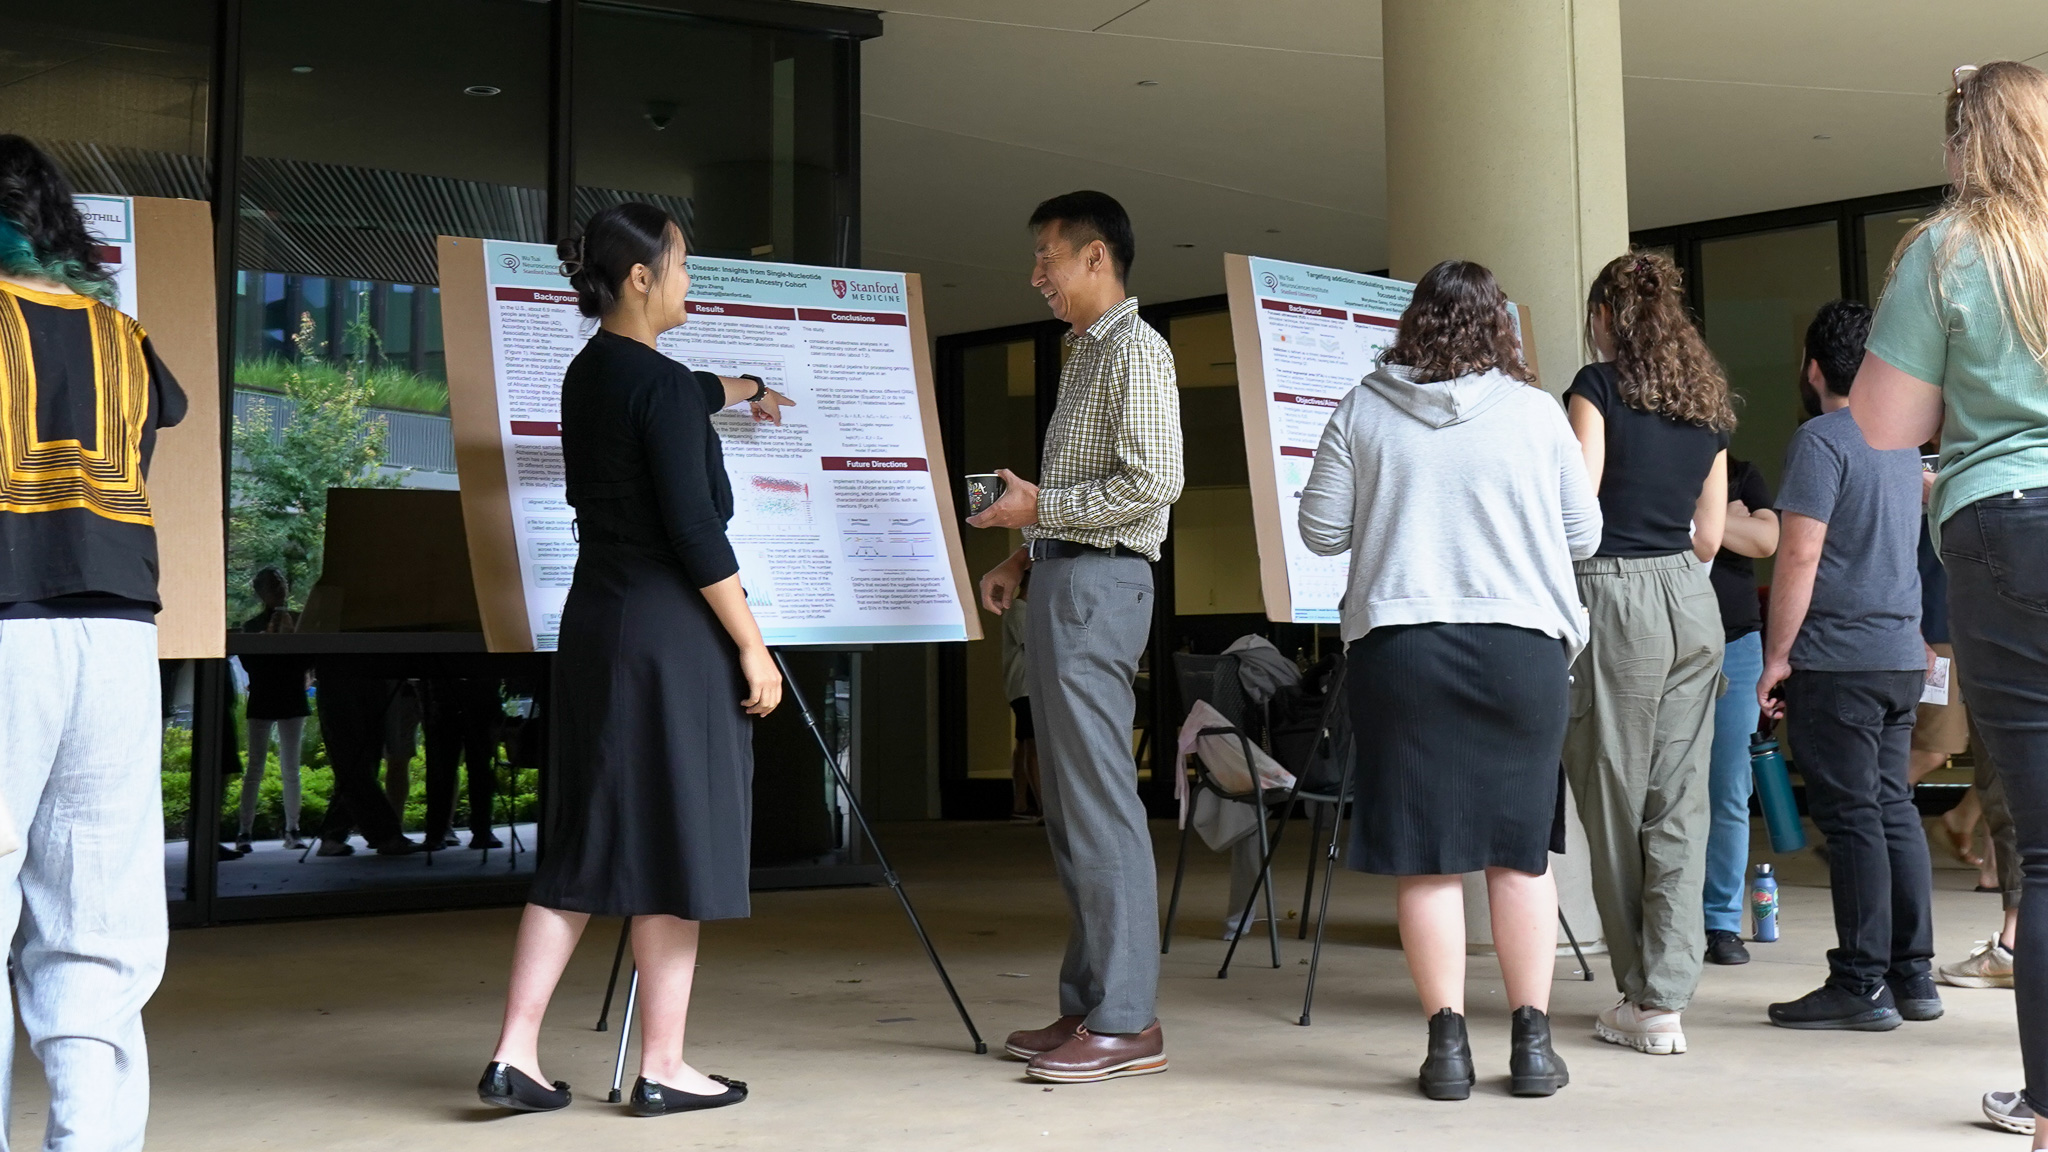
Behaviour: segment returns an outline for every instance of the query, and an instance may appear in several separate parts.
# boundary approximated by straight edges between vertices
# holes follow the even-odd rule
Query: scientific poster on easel
[[[916,278],[904,274],[691,257],[689,321],[661,337],[659,350],[694,369],[727,376],[756,375],[795,401],[779,425],[754,420],[744,405],[714,415],[736,503],[728,531],[752,608],[770,644],[834,644],[978,639],[937,428]],[[450,262],[481,263],[483,341],[450,339],[449,355],[466,520],[473,517],[471,448],[485,385],[502,476],[476,490],[485,503],[501,483],[525,624],[532,650],[553,650],[577,552],[562,474],[559,397],[564,371],[595,326],[582,317],[551,246],[443,238],[444,317],[463,307],[465,279]],[[485,565],[477,564],[479,526],[469,527],[487,633],[493,632]],[[456,361],[481,354],[482,365]]]
[[[117,309],[131,317],[138,316],[136,276],[135,212],[133,198],[99,195],[79,195],[74,197],[89,234],[98,242],[100,263],[110,271],[118,294]]]
[[[1414,290],[1408,282],[1344,270],[1227,254],[1225,264],[1265,606],[1270,620],[1299,623],[1336,623],[1348,578],[1350,554],[1322,557],[1309,550],[1298,530],[1299,497],[1313,467],[1316,449],[1332,412],[1345,395],[1376,367],[1378,355],[1392,343]],[[1527,321],[1524,310],[1508,305],[1519,326]]]

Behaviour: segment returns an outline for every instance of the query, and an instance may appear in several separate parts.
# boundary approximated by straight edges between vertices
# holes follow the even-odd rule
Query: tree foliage
[[[362,313],[346,332],[349,353],[338,372],[322,358],[311,314],[303,314],[293,341],[299,359],[277,382],[283,390],[281,401],[258,399],[249,419],[235,420],[232,445],[243,462],[232,477],[229,529],[228,588],[230,608],[237,619],[260,610],[249,589],[252,577],[264,567],[277,567],[287,578],[294,608],[301,605],[321,570],[328,489],[397,487],[400,479],[377,474],[385,455],[386,423],[366,411],[372,395],[364,377],[378,339]],[[287,414],[280,436],[273,440],[274,403]]]

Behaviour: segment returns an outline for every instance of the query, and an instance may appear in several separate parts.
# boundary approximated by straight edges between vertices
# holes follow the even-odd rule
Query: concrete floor
[[[1341,873],[1313,1028],[1297,1027],[1308,946],[1285,937],[1281,970],[1246,963],[1217,981],[1224,858],[1197,852],[1184,928],[1164,966],[1162,1013],[1173,1067],[1166,1075],[1056,1089],[1023,1080],[1018,1063],[973,1053],[888,889],[758,893],[753,919],[707,926],[690,1055],[699,1067],[752,1082],[747,1104],[703,1114],[640,1121],[602,1102],[615,1033],[591,1032],[617,923],[598,921],[565,978],[543,1047],[550,1074],[573,1082],[578,1103],[560,1114],[510,1117],[479,1107],[470,1090],[492,1045],[516,911],[500,910],[245,926],[174,933],[169,975],[149,1014],[155,1086],[151,1149],[392,1149],[659,1148],[1003,1150],[1089,1145],[1125,1149],[1543,1149],[2024,1148],[1979,1120],[1976,1099],[1987,1088],[2017,1086],[2018,1062],[2010,992],[1948,990],[1948,1017],[1885,1034],[1793,1033],[1764,1024],[1763,1004],[1802,993],[1821,980],[1832,928],[1820,869],[1810,857],[1783,861],[1785,937],[1745,968],[1709,969],[1687,1024],[1689,1055],[1651,1058],[1593,1040],[1591,1015],[1613,998],[1602,958],[1597,983],[1573,981],[1563,960],[1552,1009],[1575,1082],[1551,1100],[1515,1100],[1504,1093],[1507,1022],[1494,963],[1474,957],[1468,988],[1481,1086],[1466,1104],[1426,1102],[1413,1087],[1425,1032],[1393,933],[1390,883]],[[1050,1020],[1065,918],[1040,829],[984,823],[887,827],[883,833],[984,1036]],[[1938,952],[1952,959],[1996,925],[1998,897],[1971,893],[1969,872],[1937,865]],[[35,1063],[24,1056],[12,1120],[18,1147],[38,1147],[45,1103]],[[1279,877],[1284,909],[1300,904],[1299,840]],[[1170,877],[1171,829],[1157,825],[1164,877]]]

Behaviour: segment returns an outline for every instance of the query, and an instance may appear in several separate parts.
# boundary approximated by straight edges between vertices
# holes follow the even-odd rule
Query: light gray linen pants
[[[1048,839],[1073,919],[1059,983],[1062,1015],[1084,1015],[1090,1031],[1116,1034],[1141,1032],[1155,1021],[1159,962],[1157,873],[1145,811],[1139,798],[1131,738],[1135,707],[1133,680],[1152,625],[1153,588],[1150,564],[1137,556],[1089,553],[1075,558],[1040,560],[1033,565],[1026,656],[1041,768],[1041,787]]]
[[[1688,554],[1645,558],[1589,558],[1575,563],[1578,589],[1590,619],[1590,641],[1572,666],[1571,714],[1563,752],[1567,774],[1589,842],[1594,892],[1618,990],[1631,1004],[1670,1012],[1686,1009],[1699,981],[1704,954],[1703,883],[1711,819],[1709,779],[1713,717],[1725,647],[1717,603],[1706,571]]]
[[[0,859],[0,929],[10,940],[20,1022],[45,1073],[52,1099],[43,1147],[51,1152],[124,1152],[142,1147],[149,1102],[148,1063],[140,1012],[161,981],[167,941],[161,791],[161,708],[155,625],[123,620],[0,620],[0,786],[25,846]],[[15,1019],[5,1010],[0,1048],[0,1116],[10,1116]],[[5,1123],[0,1125],[0,1152],[9,1147]]]

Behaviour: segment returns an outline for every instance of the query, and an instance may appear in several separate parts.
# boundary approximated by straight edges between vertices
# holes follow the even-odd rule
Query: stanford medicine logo
[[[863,281],[856,279],[833,279],[831,285],[836,298],[852,302],[868,303],[898,308],[903,307],[903,287],[900,282],[888,280]]]

